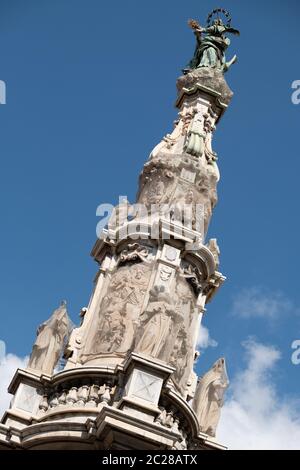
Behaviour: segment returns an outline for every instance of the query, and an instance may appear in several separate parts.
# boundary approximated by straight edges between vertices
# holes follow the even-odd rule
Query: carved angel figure
[[[225,391],[229,384],[229,382],[226,370],[225,359],[221,357],[213,366],[198,382],[192,406],[197,416],[201,431],[211,436],[215,437],[216,433],[216,429],[220,418],[221,410],[223,403],[223,398]]]
[[[70,321],[67,313],[66,302],[64,301],[59,308],[54,311],[51,317],[38,328],[36,341],[35,341],[29,361],[28,368],[40,371],[48,374],[52,374],[54,369],[58,362],[64,345],[71,331]]]

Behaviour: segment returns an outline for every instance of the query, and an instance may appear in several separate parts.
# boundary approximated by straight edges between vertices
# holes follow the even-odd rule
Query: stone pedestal
[[[18,370],[10,386],[10,392],[15,395],[10,409],[5,413],[0,426],[0,449],[13,448],[28,449],[152,449],[223,448],[215,440],[200,432],[197,418],[192,409],[176,391],[172,385],[171,378],[175,369],[162,362],[158,362],[132,352],[124,362],[113,369],[97,367],[85,367],[63,371],[50,377],[43,375],[34,375],[25,370]]]

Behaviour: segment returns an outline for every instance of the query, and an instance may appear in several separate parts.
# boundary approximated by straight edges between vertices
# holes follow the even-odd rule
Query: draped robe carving
[[[201,431],[214,437],[216,434],[216,430],[220,417],[221,409],[223,405],[223,398],[225,391],[229,384],[229,382],[226,370],[225,359],[221,357],[213,366],[199,381],[196,390],[195,397],[193,403],[193,407],[197,416]]]

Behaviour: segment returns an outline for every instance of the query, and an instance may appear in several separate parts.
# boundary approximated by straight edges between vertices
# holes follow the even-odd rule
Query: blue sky
[[[151,150],[171,128],[175,118],[176,78],[193,53],[194,38],[186,23],[189,18],[197,17],[203,24],[208,12],[216,6],[215,1],[153,0],[149,2],[134,0],[107,2],[92,0],[0,0],[0,77],[7,85],[7,104],[0,107],[1,161],[0,184],[1,243],[0,294],[1,309],[0,338],[6,343],[7,351],[21,357],[30,352],[37,325],[49,315],[62,299],[67,299],[72,320],[77,323],[79,310],[88,303],[97,266],[88,255],[96,237],[96,207],[101,203],[116,203],[120,194],[134,201],[139,173]],[[299,163],[300,107],[291,103],[292,81],[300,79],[299,56],[300,32],[299,25],[300,3],[296,0],[237,1],[227,0],[221,5],[231,11],[234,27],[241,29],[241,37],[232,39],[230,54],[237,53],[239,60],[225,76],[235,94],[229,109],[220,123],[214,138],[214,149],[218,152],[220,169],[219,200],[209,231],[210,237],[217,237],[221,250],[221,270],[228,279],[208,308],[204,323],[219,346],[205,348],[198,363],[199,371],[205,371],[221,354],[227,357],[229,376],[236,377],[245,367],[245,343],[246,339],[275,348],[281,353],[272,370],[272,380],[279,397],[292,400],[299,399],[300,367],[291,363],[291,342],[300,338],[300,295],[298,270],[299,210]]]

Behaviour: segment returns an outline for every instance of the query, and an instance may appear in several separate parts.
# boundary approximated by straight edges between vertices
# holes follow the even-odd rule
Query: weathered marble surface
[[[137,201],[146,205],[150,209],[154,205],[163,213],[168,212],[175,221],[181,221],[175,212],[180,213],[184,205],[190,205],[191,209],[187,221],[191,221],[191,226],[195,229],[199,228],[195,225],[197,205],[202,206],[204,214],[204,237],[208,228],[213,209],[217,202],[217,186],[220,176],[217,164],[217,156],[212,147],[212,139],[216,124],[229,103],[233,94],[227,84],[220,70],[208,68],[200,68],[180,77],[177,81],[178,96],[177,105],[179,109],[179,114],[173,131],[165,136],[153,150],[141,173]]]
[[[92,359],[103,356],[109,356],[113,353],[120,355],[127,353],[132,347],[138,323],[142,305],[146,292],[151,272],[151,265],[146,263],[130,263],[125,265],[121,265],[111,274],[105,295],[104,295],[98,311],[92,321],[85,337],[84,346],[80,359],[83,364]],[[121,253],[121,262],[124,263],[124,259],[128,252],[126,249],[126,253]]]
[[[228,85],[221,70],[216,69],[207,67],[201,67],[203,68],[196,69],[192,71],[187,74],[180,76],[177,81],[177,88],[179,95],[183,90],[183,88],[192,89],[197,83],[210,89],[213,90],[221,95],[221,101],[227,105],[229,104],[232,98],[233,94]]]
[[[219,271],[220,252],[216,239],[205,240],[213,210],[217,203],[217,187],[220,175],[217,163],[218,157],[213,148],[213,134],[232,97],[232,93],[225,80],[216,56],[212,67],[202,67],[203,50],[194,65],[199,68],[177,78],[177,99],[178,117],[171,132],[164,136],[151,152],[140,174],[137,203],[143,204],[144,212],[134,212],[133,205],[124,200],[115,209],[107,225],[93,248],[92,255],[99,265],[90,301],[80,312],[80,325],[72,331],[65,352],[65,369],[55,375],[54,370],[69,332],[68,318],[65,305],[56,310],[50,320],[40,327],[27,370],[17,372],[10,390],[17,398],[6,414],[0,426],[0,446],[16,446],[40,449],[55,448],[74,449],[78,442],[83,449],[140,449],[210,449],[223,448],[208,436],[214,437],[228,381],[224,358],[217,361],[211,370],[198,380],[194,370],[194,363],[197,357],[197,336],[205,307],[225,279]]]
[[[197,386],[193,403],[193,407],[198,419],[201,431],[209,435],[215,437],[216,433],[216,429],[220,418],[221,411],[224,401],[224,394],[229,384],[229,382],[226,370],[225,359],[221,357],[206,374],[202,377],[200,379]]]
[[[116,208],[108,225],[108,235],[99,247],[96,258],[101,265],[94,292],[80,327],[74,331],[70,342],[68,367],[88,365],[117,365],[133,350],[173,365],[175,369],[172,379],[174,385],[183,397],[191,399],[195,394],[196,381],[193,369],[196,350],[197,334],[205,304],[222,277],[216,270],[219,265],[219,249],[215,239],[209,241],[206,248],[211,261],[192,261],[186,250],[184,233],[181,238],[182,242],[174,240],[132,240],[129,235],[122,241],[110,241],[109,234],[125,229],[130,222],[128,215],[131,206],[125,202]],[[217,202],[217,184],[220,178],[217,162],[217,156],[212,147],[212,137],[217,122],[233,95],[219,70],[201,68],[180,77],[177,82],[179,115],[172,133],[166,135],[150,154],[140,176],[137,202],[144,204],[148,211],[153,210],[172,227],[185,227],[200,240],[199,249],[203,244],[213,209]],[[198,226],[199,208],[203,211],[199,214],[203,224]],[[138,214],[133,221],[138,225],[140,219]]]

